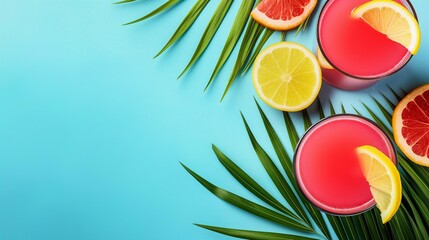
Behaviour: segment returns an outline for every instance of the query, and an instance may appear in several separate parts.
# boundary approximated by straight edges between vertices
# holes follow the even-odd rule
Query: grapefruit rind
[[[251,13],[251,15],[255,21],[259,23],[261,25],[272,30],[279,31],[283,31],[292,29],[298,26],[308,18],[315,7],[317,3],[317,0],[310,0],[310,1],[307,6],[305,6],[301,15],[290,18],[292,19],[287,20],[275,19],[268,17],[265,13],[260,11],[258,7],[258,5]]]
[[[385,34],[389,39],[402,45],[413,55],[417,53],[420,46],[421,36],[419,25],[415,17],[403,6],[395,1],[387,0],[372,0],[361,5],[352,11],[352,16],[356,18],[360,18],[380,33]],[[404,21],[397,21],[402,19]],[[382,15],[384,10],[384,16]],[[394,21],[391,19],[397,19]]]
[[[407,107],[408,103],[414,100],[417,96],[421,95],[427,91],[429,91],[429,83],[414,90],[401,100],[396,107],[393,113],[392,122],[392,127],[393,131],[394,139],[396,143],[402,152],[411,160],[417,164],[424,166],[429,167],[429,158],[425,157],[415,154],[413,150],[412,151],[412,146],[409,145],[406,140],[402,134],[402,130],[404,126],[402,119],[402,114],[403,110]]]

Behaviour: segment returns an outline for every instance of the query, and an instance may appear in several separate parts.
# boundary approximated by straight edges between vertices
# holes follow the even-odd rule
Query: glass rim
[[[308,134],[311,131],[317,126],[324,122],[333,119],[331,118],[348,117],[353,117],[358,118],[367,122],[371,124],[376,128],[383,134],[391,148],[394,159],[394,163],[397,168],[398,166],[397,152],[393,141],[378,124],[374,121],[366,117],[355,114],[345,113],[340,113],[342,114],[337,114],[326,117],[318,121],[306,130],[302,137],[299,140],[296,146],[293,158],[293,172],[295,176],[295,182],[299,189],[302,194],[311,205],[323,212],[335,216],[345,217],[346,216],[354,216],[362,214],[371,210],[376,206],[375,202],[369,207],[364,209],[364,210],[353,213],[346,213],[344,214],[332,212],[328,210],[322,208],[313,203],[302,190],[300,182],[298,180],[296,172],[297,172],[296,160],[298,151],[301,145],[303,140]]]
[[[327,0],[324,4],[320,12],[319,17],[317,23],[316,36],[318,47],[323,56],[326,60],[334,69],[347,76],[350,77],[361,80],[379,80],[386,77],[390,76],[394,74],[406,66],[413,56],[413,54],[410,54],[410,57],[398,68],[394,71],[385,75],[378,76],[374,77],[366,77],[356,76],[347,72],[342,70],[333,64],[326,55],[321,44],[320,38],[319,31],[322,15],[327,5],[330,1],[336,1],[334,0]],[[407,5],[409,11],[412,13],[418,23],[418,19],[417,14],[410,0],[399,0],[403,2]]]

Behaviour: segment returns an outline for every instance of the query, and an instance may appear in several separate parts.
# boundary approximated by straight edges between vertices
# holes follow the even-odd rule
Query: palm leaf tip
[[[305,212],[300,202],[288,183],[280,171],[267,153],[262,147],[256,139],[247,122],[242,113],[241,115],[244,123],[250,140],[254,149],[254,150],[267,173],[278,190],[285,200],[287,200],[289,204],[292,208],[298,215],[301,219],[303,221],[309,226],[311,226],[308,217]],[[312,229],[313,233],[315,231]]]
[[[246,41],[242,41],[241,44],[236,61],[235,62],[233,69],[228,80],[228,82],[220,101],[224,99],[232,84],[236,79],[241,71],[242,71],[244,66],[246,62],[249,58],[251,54],[253,49],[256,47],[256,43],[259,38],[261,34],[265,28],[255,22],[253,18],[249,18],[246,31],[245,32],[243,38]]]
[[[206,91],[208,87],[217,75],[226,62],[230,56],[233,50],[237,44],[242,33],[245,27],[251,11],[253,6],[253,1],[243,1],[237,13],[237,15],[232,26],[222,51],[210,78],[205,87],[204,91]]]
[[[215,185],[205,179],[187,167],[183,163],[182,165],[189,174],[190,174],[204,187],[213,194],[222,200],[234,206],[254,215],[284,226],[295,230],[309,233],[313,233],[315,231],[307,225],[303,223],[278,212],[270,209],[247,199],[230,192]]]
[[[199,58],[203,53],[208,46],[220,26],[231,6],[232,1],[226,0],[222,0],[219,4],[208,24],[201,38],[193,55],[185,68],[178,77],[178,79],[182,77],[189,69]]]
[[[137,0],[123,0],[121,1],[115,2],[112,4],[119,4],[130,3],[135,1]]]
[[[146,15],[142,17],[127,23],[123,24],[124,26],[140,22],[152,17],[161,13],[172,7],[181,1],[179,0],[168,0],[168,1],[151,12]]]
[[[252,178],[231,160],[224,154],[215,146],[213,144],[213,149],[218,159],[221,163],[236,180],[243,186],[257,197],[262,200],[269,205],[283,213],[289,217],[298,220],[300,219],[293,212],[288,209],[276,199],[261,186]]]
[[[199,224],[195,224],[196,226],[212,231],[229,236],[243,239],[258,240],[287,240],[285,239],[292,240],[315,240],[315,238],[300,236],[288,234],[280,233],[266,232],[246,230],[226,228],[211,226]]]
[[[152,58],[154,58],[158,57],[160,55],[172,45],[179,39],[183,36],[196,20],[205,8],[209,1],[210,0],[198,0],[194,5],[189,12],[184,18],[171,37],[161,50]]]

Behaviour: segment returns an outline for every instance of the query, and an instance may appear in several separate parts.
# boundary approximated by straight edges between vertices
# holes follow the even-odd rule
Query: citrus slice
[[[411,160],[418,164],[429,167],[429,83],[414,90],[403,99],[400,102],[396,107],[393,113],[392,122],[392,126],[395,142],[404,154]]]
[[[382,222],[385,223],[389,221],[394,215],[396,213],[400,206],[402,195],[402,187],[399,172],[393,162],[383,152],[372,146],[367,145],[356,148],[363,174],[370,185],[370,189],[376,203],[377,208],[381,211]]]
[[[319,47],[317,49],[317,55],[316,53],[318,61],[321,67],[325,69],[333,69],[332,65],[328,62],[322,53]]]
[[[421,34],[420,33],[420,29],[417,21],[413,15],[403,6],[395,1],[387,0],[374,0],[363,4],[356,8],[352,13],[352,17],[360,18],[376,30],[384,34],[390,39],[400,44],[409,50],[413,54],[417,53],[420,43]]]
[[[300,44],[289,42],[281,42],[272,45],[260,52],[255,61],[252,73],[253,83],[256,91],[263,101],[272,107],[284,111],[288,111],[292,112],[301,110],[309,106],[316,98],[320,90],[322,82],[321,70],[317,60],[313,53]]]
[[[296,27],[302,23],[309,16],[316,5],[317,1],[318,0],[262,0],[257,6],[251,13],[251,16],[260,24],[270,29],[274,30],[278,30],[282,31],[291,29]]]

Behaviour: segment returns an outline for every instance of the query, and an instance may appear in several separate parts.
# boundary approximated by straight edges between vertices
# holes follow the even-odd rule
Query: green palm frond
[[[259,143],[243,115],[243,122],[254,150],[268,176],[272,181],[276,189],[287,202],[288,206],[284,205],[265,189],[260,186],[254,179],[231,160],[214,145],[213,149],[218,159],[231,175],[251,193],[263,201],[268,206],[262,206],[213,185],[185,166],[185,169],[210,191],[223,200],[253,214],[286,227],[297,232],[296,235],[224,228],[202,225],[196,225],[228,236],[246,239],[308,239],[312,237],[318,239],[412,239],[429,239],[429,207],[426,203],[429,199],[429,175],[427,169],[412,162],[398,151],[398,167],[400,171],[403,185],[403,197],[401,206],[396,215],[386,224],[382,224],[378,209],[374,209],[357,216],[341,217],[323,213],[308,202],[296,185],[291,157],[263,110],[255,100],[259,112],[272,147],[282,168],[278,169],[271,155],[270,157]],[[362,103],[363,108],[368,112],[368,116],[374,120],[380,127],[384,128],[387,134],[392,135],[390,124],[393,107],[390,103],[394,103],[385,95],[381,95],[381,100],[375,97],[371,98],[378,110],[376,114],[367,104]],[[290,114],[284,112],[283,117],[289,139],[290,145],[294,150],[299,140],[300,136]],[[303,110],[301,117],[305,129],[309,128],[312,124],[309,110]],[[316,112],[321,119],[326,116],[319,98],[317,102]],[[332,116],[338,113],[334,106],[329,100],[329,111]],[[403,93],[399,94],[391,90],[394,97],[399,101]],[[345,106],[341,104],[341,113],[347,113]],[[360,115],[364,115],[354,107],[352,107]],[[333,232],[329,231],[328,225],[332,228]],[[387,107],[381,101],[384,100]]]
[[[254,180],[238,166],[225,155],[215,146],[213,144],[213,150],[219,160],[235,179],[243,185],[247,189],[257,197],[265,202],[269,205],[281,212],[285,214],[298,220],[300,219],[292,212],[288,209],[282,204],[263,188]]]
[[[204,90],[206,90],[211,83],[224,65],[227,60],[230,56],[238,41],[241,35],[244,30],[250,13],[254,5],[254,1],[249,0],[247,1],[243,1],[239,9],[224,46],[215,67],[207,84]]]
[[[227,93],[233,82],[237,77],[251,54],[260,36],[264,29],[264,27],[255,22],[252,18],[249,18],[247,28],[244,34],[243,38],[246,41],[242,41],[233,69],[228,80],[228,82],[223,94],[221,100],[223,100]]]
[[[303,222],[283,214],[281,214],[268,208],[246,199],[235,194],[227,191],[214,185],[203,178],[184,165],[182,164],[183,167],[198,181],[208,190],[214,194],[221,199],[243,210],[260,217],[286,227],[300,231],[310,233],[315,231],[309,227]]]
[[[265,29],[261,38],[253,51],[252,55],[251,55],[247,61],[246,65],[244,66],[242,71],[242,75],[248,71],[252,65],[255,60],[257,56],[264,46],[268,40],[272,35],[275,32],[269,29]]]
[[[284,239],[293,240],[313,240],[314,238],[300,236],[287,234],[268,232],[262,232],[246,230],[240,230],[236,229],[224,228],[217,227],[198,224],[196,224],[197,226],[216,232],[226,235],[238,238],[254,240],[286,240]]]
[[[170,8],[174,6],[181,1],[179,0],[169,0],[151,12],[146,15],[142,17],[132,21],[124,24],[124,25],[128,25],[140,22],[150,18],[165,11]],[[120,3],[131,2],[129,1],[124,1],[122,2],[118,2]]]
[[[123,0],[121,1],[116,2],[113,4],[117,4],[130,3],[135,1],[137,0]]]
[[[250,15],[251,10],[256,7],[260,0],[249,0],[247,1],[241,1],[241,4],[235,14],[235,19],[230,28],[229,34],[221,51],[217,61],[208,80],[204,92],[209,87],[233,53],[233,50],[239,45],[239,50],[235,58],[234,66],[231,72],[223,94],[221,98],[223,100],[234,81],[240,76],[248,72],[258,54],[271,37],[274,32],[256,23]],[[205,50],[210,44],[221,24],[229,12],[229,10],[234,1],[226,0],[221,0],[208,23],[192,56],[185,68],[179,75],[178,79],[189,70],[198,60],[204,53]],[[154,58],[158,57],[185,35],[199,17],[210,1],[208,0],[197,0],[182,20],[173,34],[161,50],[156,54]],[[133,21],[129,22],[123,25],[128,25],[140,22],[165,12],[183,1],[177,0],[168,0],[149,13]],[[309,17],[297,28],[296,35],[305,29],[311,17]],[[114,3],[117,4],[131,3],[137,0],[124,0]],[[282,41],[285,41],[285,31],[282,34]]]
[[[223,20],[229,9],[232,3],[232,1],[228,0],[222,0],[219,4],[208,24],[192,57],[188,64],[178,78],[179,78],[192,66],[205,50],[215,34]]]
[[[174,43],[183,36],[186,32],[192,25],[204,9],[208,3],[210,1],[208,0],[198,0],[194,5],[189,13],[187,14],[178,27],[171,37],[162,49],[156,54],[154,58],[158,57],[160,55],[166,50]]]

